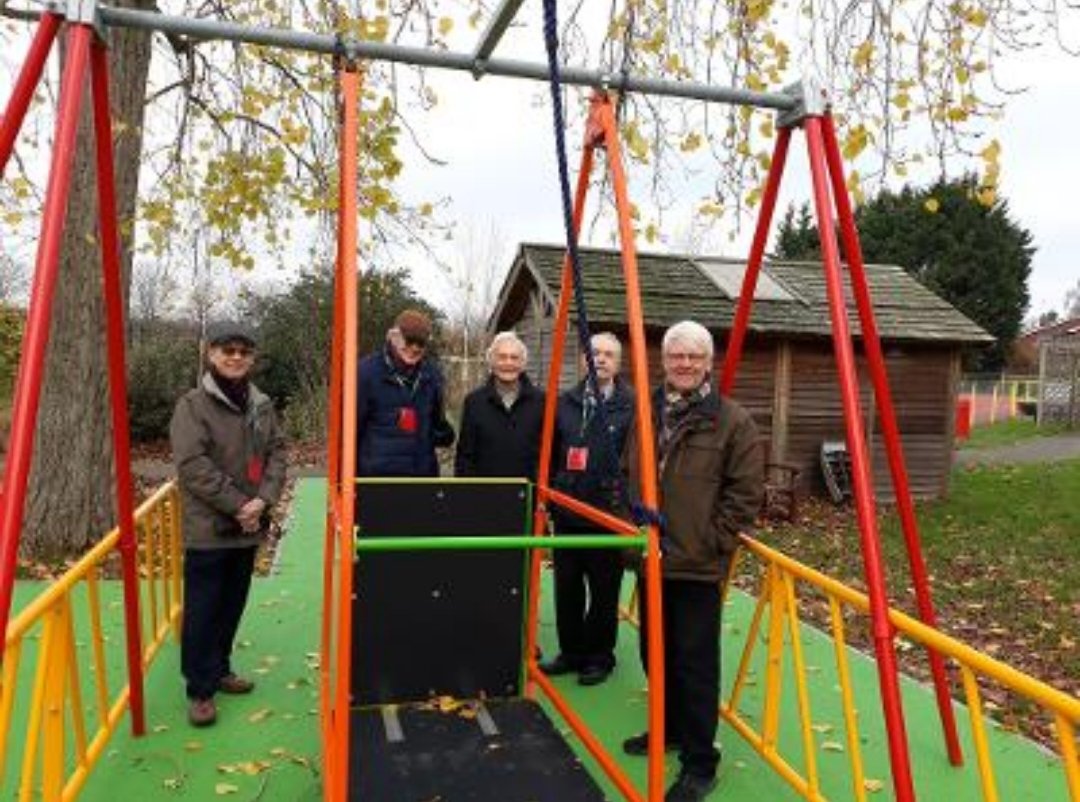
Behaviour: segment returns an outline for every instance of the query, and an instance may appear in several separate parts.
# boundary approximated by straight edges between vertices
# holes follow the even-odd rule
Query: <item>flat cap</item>
[[[213,346],[225,344],[231,342],[243,342],[253,348],[257,346],[257,341],[251,328],[237,321],[231,320],[213,322],[207,326],[206,337],[207,343]]]

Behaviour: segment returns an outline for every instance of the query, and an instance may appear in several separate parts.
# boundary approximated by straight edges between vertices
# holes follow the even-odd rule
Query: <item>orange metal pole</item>
[[[326,504],[323,573],[323,606],[320,643],[320,702],[323,750],[323,776],[327,778],[327,789],[335,775],[334,762],[336,755],[333,736],[336,731],[331,678],[331,668],[334,657],[333,625],[335,606],[335,586],[334,576],[337,541],[336,533],[340,520],[341,416],[344,360],[344,309],[341,224],[339,224],[335,265],[330,377],[328,396],[327,497]],[[339,186],[339,211],[343,206]]]
[[[342,225],[341,256],[343,270],[344,346],[342,423],[341,501],[339,561],[339,598],[336,707],[338,728],[336,750],[335,799],[342,802],[348,798],[350,733],[352,634],[353,554],[355,499],[358,333],[357,200],[360,75],[354,67],[341,72],[344,119],[341,160],[342,204],[340,215]]]
[[[552,348],[548,373],[537,480],[539,487],[545,487],[550,473],[557,402],[572,292],[572,269],[568,250],[564,259],[558,308],[554,324]],[[540,591],[540,578],[542,555],[534,549],[531,556],[528,590],[529,596],[525,646],[526,678],[532,675],[536,662]],[[587,132],[575,194],[573,218],[574,237],[580,233],[594,157],[594,145]],[[534,510],[533,529],[535,535],[542,535],[546,532],[547,515],[543,503],[545,495],[542,491]],[[526,695],[532,696],[532,682],[527,682]]]
[[[558,691],[547,676],[535,666],[530,666],[530,679],[540,687],[551,702],[581,739],[582,743],[598,762],[604,771],[626,798],[632,802],[643,802],[642,798],[622,769],[614,760],[567,701]]]
[[[626,297],[633,381],[637,389],[635,398],[641,478],[640,497],[647,509],[658,509],[658,500],[654,434],[649,392],[647,356],[641,295],[626,179],[621,157],[613,104],[606,95],[595,94],[592,101],[591,116],[598,120],[603,131],[618,214]],[[659,802],[663,797],[665,739],[664,728],[664,659],[662,626],[661,577],[658,527],[650,524],[645,562],[647,597],[646,623],[648,651],[649,703],[648,800]]]
[[[568,495],[545,486],[539,486],[538,491],[541,498],[552,502],[615,533],[625,535],[637,535],[641,533],[639,528],[624,520]]]

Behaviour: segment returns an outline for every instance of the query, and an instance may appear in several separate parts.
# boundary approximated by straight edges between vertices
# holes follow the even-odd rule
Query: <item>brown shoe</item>
[[[189,702],[188,714],[189,722],[196,727],[205,727],[213,724],[216,720],[216,706],[213,699],[191,699]]]
[[[219,682],[218,688],[220,692],[231,695],[244,695],[252,692],[255,686],[254,682],[248,679],[240,677],[231,673],[221,678]]]

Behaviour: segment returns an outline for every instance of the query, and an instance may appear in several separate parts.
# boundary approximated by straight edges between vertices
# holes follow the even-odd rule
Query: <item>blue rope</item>
[[[608,430],[604,405],[600,403],[595,363],[592,351],[581,264],[573,223],[573,214],[565,138],[565,127],[561,99],[561,80],[558,59],[557,0],[543,0],[545,45],[547,52],[557,154],[565,233],[571,263],[575,304],[577,309],[577,328],[581,349],[585,356],[587,371],[584,402],[587,414],[589,405],[593,405],[599,413],[597,424]],[[663,534],[666,521],[659,511],[635,501],[631,506],[631,516],[639,526],[649,524],[658,526]],[[616,462],[613,473],[618,473],[616,448],[612,437],[612,454]],[[666,539],[661,533],[661,543]]]
[[[564,223],[567,245],[571,263],[579,342],[586,359],[587,373],[585,392],[586,410],[590,404],[598,406],[597,392],[598,384],[592,350],[580,258],[573,223],[573,214],[565,138],[565,125],[562,108],[560,67],[558,61],[557,0],[543,0],[545,42],[549,69],[549,79],[554,117],[554,125]]]

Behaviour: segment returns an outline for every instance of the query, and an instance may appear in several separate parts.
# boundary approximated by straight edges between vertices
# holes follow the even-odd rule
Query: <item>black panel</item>
[[[460,698],[503,697],[519,695],[522,658],[524,580],[527,555],[521,550],[477,551],[439,551],[363,553],[354,565],[352,690],[354,706],[424,700],[438,694]],[[357,513],[360,537],[398,536],[507,535],[526,533],[529,506],[528,489],[525,483],[484,483],[447,480],[432,482],[358,484]]]
[[[351,727],[352,737],[350,756],[350,799],[359,802],[577,802],[606,802],[604,794],[536,703],[522,699],[488,704],[487,708],[498,732],[487,736],[476,719],[463,717],[460,713],[408,708],[397,711],[403,740],[390,743],[380,710],[353,711]]]

